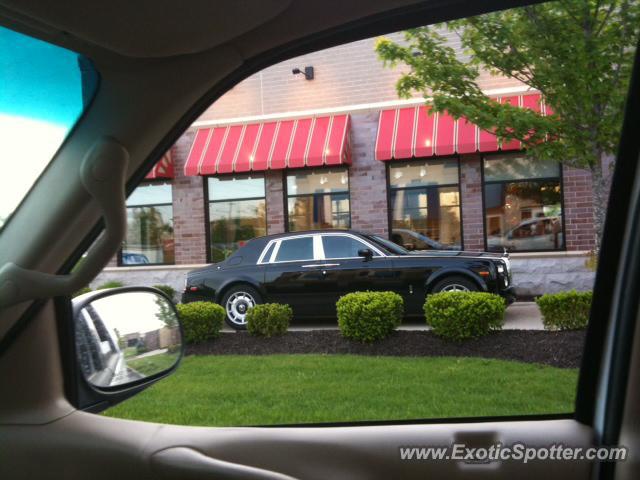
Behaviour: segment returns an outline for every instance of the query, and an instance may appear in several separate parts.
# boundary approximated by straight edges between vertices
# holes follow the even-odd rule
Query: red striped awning
[[[149,180],[162,178],[167,179],[174,179],[174,166],[171,152],[169,149],[156,164],[150,172],[146,175],[145,179]]]
[[[185,165],[185,175],[189,176],[260,171],[275,169],[339,165],[352,163],[349,140],[350,115],[334,115],[332,116],[316,117],[227,126],[220,126],[198,129]]]
[[[378,131],[375,149],[375,159],[383,161],[394,159],[405,159],[417,157],[442,156],[467,153],[518,150],[522,149],[521,142],[514,140],[501,144],[495,135],[480,128],[463,117],[457,120],[446,113],[430,114],[430,107],[423,105],[411,107],[385,110],[380,113]],[[508,102],[515,106],[545,113],[550,109],[545,106],[539,93],[527,94],[496,98],[502,103]]]

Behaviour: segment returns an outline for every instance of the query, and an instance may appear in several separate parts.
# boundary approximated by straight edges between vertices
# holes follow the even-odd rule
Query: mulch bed
[[[285,354],[350,354],[380,356],[450,356],[490,358],[543,364],[563,368],[579,368],[582,355],[585,331],[554,332],[531,330],[508,330],[496,332],[481,338],[458,343],[446,342],[428,331],[397,331],[384,340],[371,344],[364,344],[344,339],[338,330],[291,331],[281,337],[261,338],[250,336],[246,332],[222,333],[218,339],[203,344],[187,346],[186,355],[223,355],[227,354],[250,355]]]

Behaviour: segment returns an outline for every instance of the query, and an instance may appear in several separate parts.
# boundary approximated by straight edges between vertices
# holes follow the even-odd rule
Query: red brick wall
[[[462,215],[463,245],[466,250],[484,250],[484,216],[482,199],[481,164],[482,160],[480,155],[465,155],[460,157],[460,196]]]
[[[283,184],[283,170],[265,171],[266,187],[266,199],[267,221],[267,234],[272,234],[283,233],[285,230],[284,199]]]
[[[194,131],[187,131],[173,147],[172,156],[175,163],[176,176],[173,182],[173,207],[175,250],[175,264],[196,264],[205,263],[207,250],[205,230],[205,210],[207,206],[204,196],[203,183],[203,178],[198,176],[186,177],[183,173],[184,166],[194,135]]]
[[[374,157],[375,142],[379,116],[378,111],[364,114],[357,114],[352,116],[351,138],[352,152],[352,164],[349,170],[351,225],[352,229],[388,236],[388,216],[386,170],[384,162],[376,161]]]
[[[593,225],[593,199],[591,183],[591,173],[587,170],[565,167],[563,171],[565,238],[567,250],[592,250],[595,246],[595,231]]]
[[[352,164],[349,170],[351,221],[352,228],[388,236],[388,215],[386,173],[385,164],[374,159],[375,140],[378,117],[377,111],[353,115],[351,132],[352,154]],[[202,177],[183,177],[182,170],[193,135],[191,131],[181,138],[174,148],[174,158],[176,162],[176,178],[173,183],[175,237],[176,245],[176,264],[204,263],[206,259],[206,243],[204,219],[206,204],[203,194]],[[566,250],[590,250],[594,247],[593,212],[590,175],[588,171],[564,167],[563,171]],[[464,248],[468,250],[484,250],[484,220],[482,206],[481,160],[480,155],[462,155],[460,159],[460,193]],[[284,171],[270,171],[265,173],[268,234],[285,232],[285,202],[283,188]]]

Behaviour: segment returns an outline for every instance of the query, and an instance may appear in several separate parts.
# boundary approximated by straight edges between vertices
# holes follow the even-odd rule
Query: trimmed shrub
[[[96,290],[108,289],[115,288],[123,287],[124,283],[120,281],[108,281],[96,287]]]
[[[482,292],[442,292],[433,294],[427,296],[424,306],[426,322],[432,327],[434,334],[451,341],[461,341],[486,335],[491,331],[501,329],[504,319],[504,314],[506,306],[503,298],[498,295]]]
[[[92,291],[93,290],[89,287],[87,286],[78,290],[72,294],[73,299],[74,298],[76,297]]]
[[[248,333],[252,335],[259,336],[269,337],[286,333],[293,314],[290,305],[272,303],[256,305],[248,310],[246,316]]]
[[[177,308],[183,328],[184,339],[185,343],[190,344],[201,343],[218,337],[223,324],[226,313],[223,307],[217,304],[210,302],[199,301],[185,304],[178,304]]]
[[[174,302],[176,290],[169,285],[163,284],[160,285],[154,285],[153,288],[155,288],[161,291],[166,295]]]
[[[378,292],[366,291],[350,293],[341,297],[336,304],[337,310],[338,324],[342,335],[346,338],[363,342],[373,342],[387,337],[401,322],[404,312],[403,298],[395,292]]]
[[[588,323],[592,299],[592,292],[578,292],[574,290],[552,294],[545,294],[535,300],[542,314],[544,327],[548,330],[569,330],[585,328]]]

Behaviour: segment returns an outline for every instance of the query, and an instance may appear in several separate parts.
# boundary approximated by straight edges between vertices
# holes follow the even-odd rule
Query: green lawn
[[[145,356],[140,358],[127,358],[127,366],[146,376],[150,376],[170,368],[174,365],[179,356],[179,353],[162,353],[161,354]]]
[[[352,421],[561,413],[573,411],[577,377],[577,369],[562,369],[532,364],[475,358],[377,357],[342,355],[274,355],[270,356],[187,356],[174,375],[160,382],[144,392],[105,412],[107,416],[186,425],[225,426]]]

